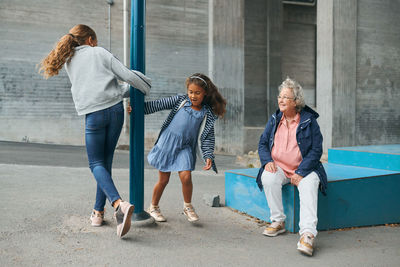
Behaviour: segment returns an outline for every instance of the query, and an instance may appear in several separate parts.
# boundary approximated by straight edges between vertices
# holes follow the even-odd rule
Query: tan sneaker
[[[150,205],[150,207],[148,209],[148,213],[153,217],[155,221],[160,222],[166,222],[166,219],[161,213],[159,206]]]
[[[187,217],[189,222],[195,222],[199,220],[199,218],[197,214],[196,214],[194,209],[192,205],[191,204],[187,206],[184,206],[184,213]]]
[[[274,237],[280,234],[285,232],[285,223],[283,222],[273,222],[264,230],[263,235]]]
[[[97,227],[102,226],[104,219],[104,211],[103,213],[97,212],[95,212],[94,209],[90,217],[91,222],[91,226]]]
[[[121,201],[117,210],[114,215],[117,222],[117,235],[120,237],[124,236],[129,230],[131,226],[131,217],[134,210],[134,206],[130,204],[131,203],[125,201]]]
[[[314,235],[308,232],[306,232],[301,235],[300,239],[297,244],[297,249],[304,254],[309,255],[307,256],[312,256],[313,252],[313,248],[315,239]]]

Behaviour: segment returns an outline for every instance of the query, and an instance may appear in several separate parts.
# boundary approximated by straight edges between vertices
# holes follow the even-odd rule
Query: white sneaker
[[[161,213],[159,206],[155,206],[151,205],[150,206],[148,209],[148,213],[153,217],[155,221],[160,222],[164,222],[168,221],[166,219]]]
[[[199,220],[199,218],[197,214],[196,214],[194,209],[192,205],[191,204],[187,206],[184,206],[184,213],[187,217],[189,222],[195,222]]]
[[[297,244],[297,249],[301,252],[309,256],[312,256],[313,252],[313,249],[315,238],[312,233],[306,232],[301,235],[300,239]]]

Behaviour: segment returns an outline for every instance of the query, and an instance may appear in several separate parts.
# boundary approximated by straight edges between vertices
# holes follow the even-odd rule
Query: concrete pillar
[[[317,109],[322,117],[319,121],[325,139],[324,144],[324,150],[330,147],[347,146],[355,145],[356,90],[356,52],[357,30],[357,0],[327,0],[318,2],[317,13]]]
[[[267,5],[268,30],[267,28],[268,60],[267,72],[268,78],[267,88],[268,110],[268,117],[274,113],[278,107],[277,101],[278,91],[278,87],[282,81],[282,61],[281,57],[282,45],[283,14],[283,6],[281,0],[267,0],[268,7]]]
[[[400,67],[400,34],[399,30],[400,20],[398,13],[400,9],[400,1],[393,0],[389,1],[359,0],[357,8],[357,96],[356,103],[357,107],[356,128],[356,145],[400,144],[400,107],[399,103],[400,95],[400,77],[399,73]]]
[[[316,83],[316,103],[317,111],[320,116],[318,120],[322,134],[324,138],[323,147],[325,151],[332,146],[332,124],[333,126],[332,117],[332,91],[333,69],[333,0],[327,0],[323,1],[319,1],[317,5],[317,50]]]
[[[276,95],[277,97],[278,87],[281,82],[281,34],[283,22],[283,11],[282,4],[280,0],[267,1],[263,0],[253,0],[244,2],[244,33],[245,37],[244,52],[244,79],[245,83],[244,94],[244,152],[257,150],[259,138],[263,131],[266,123],[272,113],[276,110],[277,106]]]
[[[240,154],[243,150],[243,146],[244,102],[244,4],[244,0],[220,0],[214,1],[213,14],[213,75],[214,81],[222,94],[227,100],[227,112],[224,118],[217,121],[216,128],[219,132],[216,132],[216,150],[220,152],[225,152],[233,154]]]
[[[338,1],[334,1],[334,18],[333,22],[334,27],[333,66],[333,116],[332,144],[334,147],[343,146],[350,146],[355,145],[356,91],[356,56],[357,34],[357,0],[342,0]]]

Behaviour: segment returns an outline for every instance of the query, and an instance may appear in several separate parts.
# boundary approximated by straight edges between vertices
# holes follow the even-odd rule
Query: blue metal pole
[[[150,217],[148,213],[144,211],[144,97],[143,93],[132,87],[130,89],[130,99],[132,107],[132,113],[130,117],[130,198],[130,202],[136,206],[131,220],[138,221],[143,220]],[[145,73],[145,0],[131,0],[131,37],[130,62],[131,68]]]

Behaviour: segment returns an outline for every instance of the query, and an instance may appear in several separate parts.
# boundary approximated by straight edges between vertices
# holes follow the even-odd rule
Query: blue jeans
[[[96,203],[95,201],[94,209],[98,211],[103,211],[106,201],[106,197],[112,203],[121,198],[113,182],[111,175],[112,164],[115,148],[120,135],[124,119],[124,111],[122,101],[114,106],[98,111],[92,113],[86,114],[85,127],[85,134],[87,155],[88,155],[89,166],[97,182]]]

